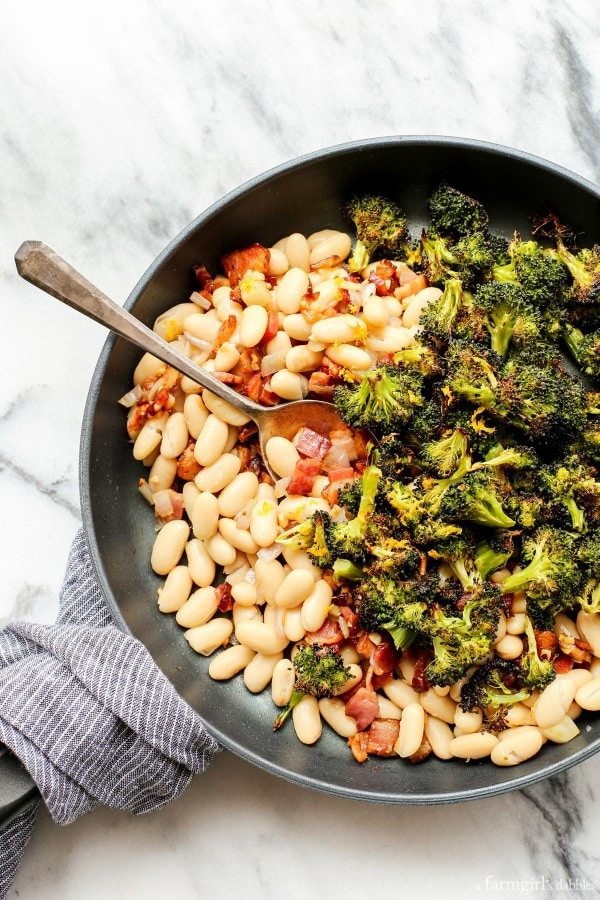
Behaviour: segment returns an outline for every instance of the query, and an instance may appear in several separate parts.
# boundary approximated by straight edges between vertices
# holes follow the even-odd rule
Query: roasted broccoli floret
[[[302,522],[297,524],[283,532],[276,538],[276,542],[295,550],[305,550],[311,558],[314,563],[322,568],[328,568],[334,563],[330,547],[332,543],[331,533],[334,527],[328,513],[318,509],[311,517]]]
[[[385,631],[389,633],[397,649],[406,649],[414,640],[416,633],[404,619],[404,610],[413,605],[427,607],[435,598],[440,583],[436,577],[426,577],[400,581],[383,572],[376,565],[367,570],[366,575],[354,592],[355,602],[361,625],[369,631]]]
[[[511,260],[509,264],[493,268],[493,277],[495,281],[516,284],[521,287],[526,297],[535,308],[547,310],[560,300],[566,283],[567,273],[561,262],[551,257],[540,244],[533,240],[522,241],[517,234],[509,246],[508,251]]]
[[[522,672],[518,663],[512,660],[506,660],[496,657],[483,665],[475,671],[463,686],[461,692],[460,707],[468,713],[478,709],[483,712],[489,707],[499,707],[508,706],[526,700],[532,692],[523,685]]]
[[[506,514],[502,506],[502,497],[498,490],[498,483],[489,471],[482,470],[469,473],[457,484],[449,486],[442,499],[439,511],[443,519],[450,521],[468,521],[490,528],[509,528],[515,525],[515,521]]]
[[[406,217],[400,208],[390,199],[374,195],[367,195],[353,198],[347,205],[345,212],[355,225],[357,238],[348,264],[351,272],[361,271],[374,257],[386,256],[395,258],[409,238]]]
[[[568,296],[570,302],[579,303],[584,305],[595,304],[600,301],[600,244],[576,252],[568,246],[572,236],[568,228],[564,227],[555,214],[550,214],[544,218],[534,218],[534,230],[541,233],[555,241],[557,247],[545,251],[548,255],[557,260],[568,270],[573,280]]]
[[[415,409],[423,405],[424,401],[422,392],[423,386],[422,378],[417,372],[409,373],[390,365],[382,365],[365,372],[357,383],[347,383],[339,385],[334,390],[333,403],[340,417],[352,427],[365,429],[379,435],[400,430],[408,423]]]
[[[477,280],[482,280],[488,277],[495,265],[501,265],[509,261],[507,250],[509,243],[502,238],[485,231],[475,231],[463,237],[450,249],[456,260],[456,266],[463,281],[468,285]]]
[[[302,645],[294,657],[293,664],[296,678],[295,687],[289,702],[275,720],[274,725],[274,730],[278,730],[294,708],[307,693],[318,698],[332,696],[344,686],[350,676],[350,672],[339,653],[328,647],[324,647],[316,643]]]
[[[455,472],[468,454],[468,440],[464,430],[455,429],[437,440],[428,442],[423,445],[421,456],[424,462],[439,476],[448,476]]]
[[[465,300],[465,295],[462,282],[455,278],[450,278],[445,281],[443,293],[436,299],[431,302],[422,310],[419,321],[424,335],[428,338],[434,338],[443,342],[449,341],[460,309]]]
[[[582,610],[587,613],[592,615],[600,612],[600,582],[596,578],[592,578],[585,582],[577,600]]]
[[[483,541],[477,545],[474,557],[475,566],[480,576],[484,581],[494,572],[504,567],[506,563],[510,558],[512,554],[512,548],[503,548],[491,546],[489,542]]]
[[[434,226],[442,234],[447,234],[455,238],[460,238],[475,232],[481,232],[486,230],[488,223],[488,215],[483,205],[477,200],[455,188],[443,183],[435,189],[428,201],[428,211]]]
[[[454,575],[459,580],[464,591],[471,592],[481,581],[481,577],[476,567],[475,560],[476,540],[473,534],[465,529],[458,535],[453,535],[440,541],[428,551],[429,556],[435,559],[444,561],[451,568]]]
[[[538,653],[533,624],[527,615],[525,618],[525,631],[528,646],[526,652],[520,661],[524,674],[524,679],[526,684],[534,688],[543,688],[555,678],[556,674],[551,660],[547,659],[541,659]]]
[[[576,560],[574,535],[570,532],[542,525],[530,536],[523,541],[522,558],[527,563],[518,574],[514,572],[501,584],[501,589],[504,594],[525,590],[528,598],[528,611],[538,626],[543,627],[553,623],[554,617],[560,612],[571,607],[577,597],[582,576]]]
[[[600,506],[600,484],[595,479],[595,472],[574,456],[559,462],[540,466],[537,472],[537,482],[542,494],[549,504],[550,512],[559,508],[568,514],[557,517],[566,519],[565,525],[579,532],[587,531],[587,510],[589,509],[593,521],[598,521]]]
[[[392,536],[383,536],[379,543],[370,547],[370,552],[377,562],[373,565],[378,566],[380,571],[387,572],[395,577],[402,579],[412,577],[419,570],[422,559],[422,552],[417,549],[407,537],[399,538]]]
[[[442,364],[438,354],[435,349],[428,345],[416,343],[412,346],[396,352],[394,355],[394,363],[401,368],[405,368],[411,371],[416,371],[426,377],[436,376],[440,374],[442,370]]]
[[[343,579],[351,582],[360,581],[364,576],[364,570],[349,559],[337,558],[333,565],[333,577],[335,582],[338,583]]]
[[[447,357],[448,373],[444,390],[448,398],[453,402],[458,398],[478,407],[495,410],[497,403],[496,393],[499,381],[498,370],[500,366],[500,358],[492,352],[487,352],[483,347],[476,347],[468,342],[456,341],[450,345]]]
[[[327,539],[332,558],[346,558],[359,562],[363,561],[367,552],[366,540],[369,521],[374,512],[379,483],[382,473],[377,466],[371,465],[366,468],[361,479],[361,497],[358,510],[354,519],[341,523],[332,523],[327,534]]]
[[[362,487],[360,478],[356,478],[339,489],[338,494],[338,505],[342,506],[353,515],[356,515],[360,502]]]
[[[415,446],[420,446],[425,442],[434,438],[443,427],[444,422],[441,405],[436,400],[431,399],[415,410],[408,429],[405,435],[406,441]]]
[[[579,329],[572,326],[567,326],[563,335],[565,343],[570,352],[577,364],[586,375],[596,379],[600,377],[600,330],[585,334]]]
[[[543,338],[542,320],[540,315],[523,296],[523,292],[517,285],[510,283],[489,282],[478,287],[474,296],[475,302],[485,311],[487,328],[489,332],[492,349],[502,357],[506,356],[512,341],[524,350]]]

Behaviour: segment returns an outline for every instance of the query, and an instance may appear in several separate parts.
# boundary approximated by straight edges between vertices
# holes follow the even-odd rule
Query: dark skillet
[[[312,748],[298,743],[290,726],[273,734],[274,709],[268,690],[259,696],[249,694],[240,677],[226,684],[213,682],[206,673],[209,662],[191,652],[173,617],[158,613],[155,593],[161,581],[152,574],[148,562],[154,534],[152,514],[136,489],[141,466],[133,459],[125,431],[123,409],[115,401],[128,390],[139,351],[121,340],[108,337],[92,381],[84,419],[81,448],[81,485],[83,520],[99,580],[120,627],[130,631],[146,645],[159,666],[225,747],[263,768],[299,784],[358,799],[409,804],[429,804],[479,798],[500,793],[532,783],[584,760],[600,749],[600,718],[580,717],[581,733],[567,745],[546,744],[537,757],[515,768],[498,768],[489,763],[442,762],[433,758],[417,767],[396,759],[372,758],[359,767],[342,740],[325,726],[323,736]],[[309,232],[326,227],[347,227],[339,210],[354,192],[382,192],[394,198],[406,211],[414,234],[426,223],[425,199],[442,179],[480,198],[490,213],[491,229],[509,238],[515,229],[529,233],[529,215],[551,209],[581,234],[583,243],[600,241],[600,189],[558,166],[510,149],[474,141],[429,137],[391,137],[344,145],[306,156],[273,170],[234,191],[197,218],[166,248],[141,279],[124,305],[149,325],[160,312],[187,297],[191,288],[190,267],[198,261],[217,272],[221,253],[257,241],[267,245],[292,231]]]

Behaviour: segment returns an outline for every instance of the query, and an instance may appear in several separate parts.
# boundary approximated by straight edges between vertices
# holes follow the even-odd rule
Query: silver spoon
[[[265,408],[238,393],[182,354],[127,311],[112,301],[44,243],[37,241],[25,241],[15,253],[15,262],[19,275],[29,282],[168,364],[232,405],[255,422],[258,427],[261,453],[265,464],[276,480],[279,476],[271,470],[266,454],[266,444],[271,437],[280,436],[291,439],[302,425],[324,435],[344,425],[330,403],[313,400],[292,401],[276,407]]]

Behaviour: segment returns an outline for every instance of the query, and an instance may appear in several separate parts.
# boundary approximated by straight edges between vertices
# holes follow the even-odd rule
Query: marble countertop
[[[318,147],[387,134],[440,134],[480,138],[536,153],[600,183],[600,70],[597,63],[600,8],[579,2],[440,0],[425,4],[409,0],[310,0],[295,4],[262,0],[249,4],[156,0],[87,4],[58,0],[52,4],[4,5],[0,38],[0,243],[5,377],[0,399],[0,491],[8,516],[2,530],[0,624],[15,618],[53,622],[68,548],[80,521],[78,479],[79,433],[88,384],[105,336],[103,330],[18,280],[11,257],[23,239],[42,239],[121,303],[153,258],[186,223],[225,192],[270,167]],[[307,875],[317,898],[356,884],[362,893],[374,879],[391,896],[469,898],[489,893],[600,896],[598,758],[527,790],[469,804],[432,808],[380,807],[314,793],[285,783],[224,752],[180,799],[158,813],[139,818],[103,809],[60,829],[43,812],[9,897],[62,898],[199,897],[304,898]]]

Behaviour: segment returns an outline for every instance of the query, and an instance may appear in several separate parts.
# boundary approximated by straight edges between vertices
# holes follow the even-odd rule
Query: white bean
[[[234,317],[239,324],[243,308],[240,304],[229,299],[227,299],[220,304],[217,313],[217,315],[221,323],[225,322],[230,316]],[[231,336],[231,343],[239,343],[235,334],[239,335],[237,331]]]
[[[190,530],[188,524],[182,520],[172,520],[162,527],[155,539],[151,556],[151,567],[158,575],[167,575],[178,563],[183,553]]]
[[[366,331],[365,324],[355,316],[348,314],[343,314],[322,319],[315,322],[312,327],[311,340],[317,341],[327,345],[342,342],[352,342],[365,335]]]
[[[328,611],[332,601],[333,594],[332,589],[326,581],[322,579],[315,584],[309,596],[304,601],[302,607],[301,616],[302,622],[307,631],[312,632],[317,631],[323,624],[327,616]]]
[[[291,476],[300,457],[292,442],[280,436],[275,436],[268,440],[265,447],[267,459],[272,469],[281,477],[286,477]]]
[[[554,621],[554,633],[557,639],[562,636],[566,636],[575,640],[580,639],[580,634],[576,623],[569,617],[565,613],[561,612],[556,617]]]
[[[231,404],[213,394],[205,388],[202,393],[202,398],[205,405],[208,409],[228,424],[240,427],[249,421],[250,417],[236,408]]]
[[[190,517],[194,536],[199,539],[206,540],[213,536],[216,533],[219,516],[219,507],[217,499],[210,491],[202,491],[195,500],[193,508]]]
[[[578,727],[570,716],[566,715],[557,724],[548,728],[540,729],[542,736],[555,743],[566,743],[576,737],[580,732]]]
[[[577,669],[573,668],[568,672],[564,673],[561,677],[570,679],[576,686],[576,691],[584,684],[591,680],[594,676],[588,669]]]
[[[278,534],[277,511],[277,504],[275,500],[262,500],[258,499],[254,505],[250,514],[250,533],[256,544],[260,547],[270,547],[275,541]]]
[[[329,359],[342,367],[357,371],[364,371],[372,367],[372,360],[368,352],[352,344],[344,343],[340,343],[335,345],[329,346],[325,352]]]
[[[251,621],[256,621],[262,623],[262,615],[258,606],[247,606],[234,602],[232,610],[232,618],[235,630],[240,624]]]
[[[321,716],[334,731],[343,737],[348,738],[355,734],[357,730],[357,724],[356,719],[345,714],[345,705],[344,701],[334,698],[321,698],[318,703]]]
[[[450,745],[453,738],[452,730],[448,724],[433,716],[427,716],[425,723],[425,735],[430,744],[434,754],[440,759],[446,760],[452,758],[452,754],[450,749]]]
[[[453,738],[449,745],[449,749],[453,757],[465,759],[480,759],[489,756],[498,742],[498,739],[490,733],[482,732],[462,735]]]
[[[306,694],[292,710],[292,719],[296,735],[303,744],[312,745],[320,738],[322,731],[321,721],[317,699],[314,696]]]
[[[283,625],[283,631],[289,641],[295,642],[305,638],[306,630],[302,622],[301,611],[301,607],[284,610]]]
[[[495,647],[495,651],[498,656],[503,659],[510,660],[515,659],[523,653],[523,643],[521,638],[516,635],[507,633],[502,639],[496,642]]]
[[[395,751],[401,758],[407,758],[415,754],[421,745],[423,738],[425,723],[425,713],[424,709],[420,703],[411,703],[406,706],[403,711],[400,726],[399,736],[394,746]]]
[[[525,613],[520,613],[514,614],[509,618],[507,619],[506,626],[506,632],[510,635],[520,635],[524,633],[525,629],[526,617]]]
[[[258,489],[258,478],[252,471],[246,471],[238,474],[220,493],[218,499],[218,507],[221,515],[228,518],[233,518],[245,508],[249,501],[255,497]]]
[[[284,547],[283,552],[283,557],[291,569],[305,569],[311,573],[315,581],[322,578],[322,570],[313,564],[305,550],[294,550],[288,547]]]
[[[287,400],[297,400],[304,399],[308,393],[308,381],[306,377],[296,372],[292,372],[284,368],[273,374],[270,383],[270,389],[279,396]]]
[[[557,676],[542,692],[533,709],[533,715],[538,726],[545,729],[556,725],[566,714],[569,707],[575,698],[576,686],[572,680]]]
[[[154,461],[150,470],[148,477],[148,484],[152,493],[167,489],[171,487],[176,476],[178,463],[176,459],[169,459],[159,454]]]
[[[262,339],[267,328],[268,320],[268,313],[265,307],[258,305],[247,306],[243,311],[239,327],[240,337],[240,342],[244,347],[248,348],[256,346]]]
[[[176,619],[177,623],[183,627],[190,628],[204,624],[210,620],[216,612],[218,607],[218,598],[215,588],[211,586],[207,586],[194,591],[186,602],[181,606],[177,612]]]
[[[231,592],[233,600],[243,606],[254,606],[257,602],[257,594],[256,585],[244,580],[241,580],[232,586]]]
[[[385,695],[399,708],[403,709],[411,703],[419,703],[419,694],[409,685],[399,679],[391,678],[382,684]]]
[[[240,359],[240,354],[235,345],[229,342],[224,342],[215,355],[215,371],[222,372],[230,372],[238,363]]]
[[[253,539],[250,533],[247,529],[241,529],[237,527],[235,520],[227,518],[220,518],[218,524],[218,530],[225,540],[229,542],[232,546],[241,551],[248,554],[256,554],[259,548]]]
[[[577,689],[575,696],[576,703],[585,710],[596,711],[600,710],[600,677],[595,677],[588,681]]]
[[[271,681],[275,667],[282,658],[282,652],[276,654],[268,655],[256,653],[251,661],[244,670],[243,680],[248,690],[254,693],[260,693]]]
[[[338,232],[324,238],[313,246],[310,253],[310,264],[316,266],[321,262],[329,260],[334,257],[338,257],[341,263],[350,254],[351,242],[350,236],[342,232]]]
[[[233,624],[228,618],[221,617],[213,619],[208,623],[195,627],[191,628],[185,632],[184,636],[194,650],[199,653],[205,656],[209,656],[221,646],[225,646],[229,639],[233,630]]]
[[[285,315],[283,322],[283,328],[290,338],[299,341],[308,341],[312,330],[312,326],[306,320],[303,315],[299,313]]]
[[[281,353],[285,355],[292,345],[291,340],[285,331],[280,330],[266,345],[266,355],[277,353]]]
[[[204,468],[196,475],[194,480],[196,485],[200,491],[208,491],[216,493],[228,485],[239,472],[241,465],[240,457],[235,454],[228,453],[224,453],[219,459]]]
[[[163,586],[158,592],[158,606],[160,611],[164,613],[170,613],[178,611],[184,604],[187,600],[190,594],[193,583],[187,566],[175,566],[169,573]]]
[[[211,310],[215,314],[210,316],[210,313],[195,313],[186,317],[183,323],[183,330],[189,333],[196,338],[212,343],[217,336],[220,327],[220,323],[215,310]]]
[[[267,603],[271,605],[275,603],[275,598],[278,588],[286,577],[286,573],[281,563],[277,559],[269,560],[262,560],[258,559],[255,565],[256,582],[261,589]]]
[[[590,644],[594,656],[600,657],[600,613],[590,614],[583,610],[580,610],[577,616],[577,626],[580,633],[584,640]]]
[[[197,439],[208,416],[209,412],[202,399],[198,394],[188,394],[185,398],[183,412],[190,436],[194,439]]]
[[[183,502],[184,510],[191,519],[194,504],[200,493],[200,492],[193,481],[191,482],[185,482],[182,489],[183,497]]]
[[[195,584],[202,588],[211,585],[215,577],[216,571],[215,564],[208,552],[204,541],[194,538],[186,544],[186,552],[190,574]]]
[[[170,416],[163,431],[161,446],[161,455],[169,459],[173,459],[177,457],[182,453],[186,446],[188,441],[188,430],[185,418],[183,412],[174,412]]]
[[[236,549],[218,532],[205,541],[206,548],[209,554],[216,564],[222,566],[231,566],[235,561],[237,556]]]
[[[510,728],[524,726],[535,725],[535,721],[531,709],[530,709],[522,703],[516,703],[509,706],[505,713],[504,720]]]
[[[133,455],[136,460],[143,460],[151,454],[161,443],[163,431],[166,426],[170,413],[164,412],[148,419],[137,436],[133,448]]]
[[[454,714],[454,724],[460,728],[463,734],[478,732],[482,728],[483,716],[481,711],[469,712],[464,711],[460,707],[456,707]]]
[[[543,736],[538,728],[531,726],[524,726],[517,730],[505,732],[506,737],[495,745],[491,751],[491,761],[498,766],[511,766],[516,765],[534,756],[541,748],[543,741]]]
[[[308,276],[305,271],[296,267],[288,269],[277,286],[276,291],[276,300],[278,308],[286,315],[296,314],[299,311],[302,298],[308,289],[309,281]]]
[[[229,432],[228,425],[216,415],[210,414],[207,418],[201,432],[196,441],[194,452],[195,459],[201,466],[206,467],[215,463],[224,452],[229,439]]]
[[[384,718],[400,720],[402,715],[401,710],[398,706],[389,699],[380,695],[376,695],[379,706],[379,710],[377,718]]]
[[[439,288],[433,287],[427,287],[415,294],[406,308],[403,317],[403,325],[408,328],[418,324],[421,312],[427,305],[441,296],[442,292]]]
[[[310,250],[305,236],[300,233],[292,233],[287,239],[285,244],[284,251],[289,263],[290,267],[296,267],[306,272],[310,271]]]
[[[299,373],[318,369],[321,364],[323,357],[322,351],[311,350],[306,344],[300,344],[291,348],[287,353],[285,359],[285,366],[289,371]]]
[[[285,274],[289,267],[289,262],[283,250],[273,247],[270,248],[269,267],[269,274],[272,276],[280,276]]]
[[[292,663],[289,659],[283,658],[275,665],[271,684],[272,698],[276,706],[283,707],[287,705],[290,699],[294,689],[295,679],[295,671]]]
[[[242,301],[248,307],[253,305],[257,305],[266,308],[270,305],[271,299],[270,285],[265,281],[262,273],[250,273],[241,280],[239,285]]]
[[[231,678],[251,663],[255,655],[254,652],[240,644],[227,648],[215,657],[211,662],[208,669],[209,676],[215,680],[226,680]]]
[[[275,633],[273,629],[263,622],[251,621],[241,623],[236,628],[236,636],[239,642],[253,650],[267,655],[271,655],[284,650],[288,643],[287,636],[280,637]]]
[[[291,495],[280,501],[277,512],[278,521],[282,528],[287,528],[290,522],[301,522],[312,515],[319,510],[330,512],[330,507],[329,503],[320,497],[308,497],[301,495]]]
[[[133,385],[141,385],[149,378],[156,376],[161,370],[165,368],[165,363],[149,353],[144,353],[137,365],[133,374]]]
[[[419,694],[419,700],[425,711],[450,724],[454,724],[456,705],[452,699],[448,696],[441,697],[436,694],[432,688]]]
[[[375,296],[367,298],[363,305],[363,314],[366,321],[371,327],[377,328],[381,328],[387,325],[390,317],[390,312],[386,304],[382,298]]]
[[[526,600],[526,596],[524,592],[516,592],[513,596],[511,607],[512,613],[515,615],[521,613],[526,613],[527,604]]]
[[[275,605],[288,609],[298,607],[310,595],[315,587],[315,583],[311,573],[306,570],[300,569],[296,569],[287,574],[275,594]]]

